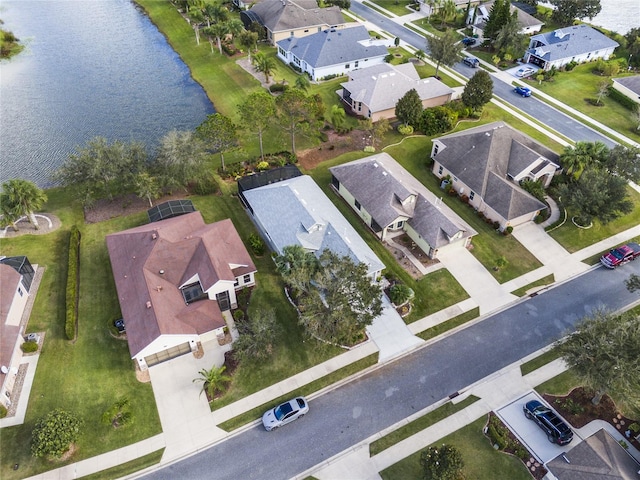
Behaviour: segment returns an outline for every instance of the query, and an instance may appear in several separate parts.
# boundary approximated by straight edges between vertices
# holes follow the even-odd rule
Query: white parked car
[[[274,430],[286,424],[303,417],[309,410],[308,403],[304,397],[298,397],[283,403],[274,408],[267,411],[262,417],[262,422],[266,430],[269,431]]]
[[[532,68],[528,67],[522,67],[524,68],[520,68],[516,73],[516,77],[527,77],[537,72],[536,71],[536,70]]]

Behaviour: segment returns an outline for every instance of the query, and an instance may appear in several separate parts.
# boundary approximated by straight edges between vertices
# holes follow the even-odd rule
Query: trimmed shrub
[[[273,93],[279,92],[283,92],[289,88],[288,85],[283,84],[279,83],[275,83],[269,86],[269,91]]]
[[[245,316],[244,311],[240,309],[238,309],[233,312],[233,317],[236,322],[239,321],[243,320]]]
[[[373,153],[375,152],[375,148],[373,147],[374,146],[368,145],[364,147],[363,151],[367,153]]]
[[[66,292],[66,310],[65,333],[69,340],[74,339],[76,335],[78,296],[79,259],[81,236],[77,226],[75,224],[71,229],[69,244],[68,270]]]
[[[398,283],[390,287],[390,298],[392,302],[396,305],[401,305],[408,301],[414,296],[414,292],[411,288],[404,284]]]
[[[638,107],[636,103],[628,97],[623,94],[616,89],[609,87],[609,98],[617,102],[624,107],[632,111],[633,111]]]
[[[6,417],[8,412],[6,407],[4,405],[0,404],[0,418],[4,418]]]
[[[38,343],[33,341],[29,341],[22,343],[20,347],[23,352],[26,353],[32,353],[37,351],[38,349]]]
[[[257,256],[261,256],[264,252],[265,248],[264,242],[260,236],[254,233],[249,236],[249,242],[251,247],[253,251]]]
[[[400,134],[405,135],[410,135],[412,134],[414,130],[412,126],[410,125],[406,125],[400,124],[397,129]]]
[[[237,52],[237,50],[233,47],[235,46],[226,43],[222,43],[221,45],[222,49],[227,56],[232,56],[236,54]]]
[[[75,415],[60,409],[57,409],[52,411],[44,417],[38,420],[32,432],[31,454],[35,457],[51,456],[56,458],[60,458],[78,438],[80,434],[80,430],[83,422]]]

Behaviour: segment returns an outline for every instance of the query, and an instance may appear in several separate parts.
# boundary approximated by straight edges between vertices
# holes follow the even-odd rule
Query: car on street
[[[480,64],[479,60],[477,58],[471,57],[466,57],[463,59],[463,63],[468,66],[472,68],[477,68]]]
[[[562,446],[570,443],[573,437],[573,433],[570,427],[552,410],[537,400],[531,400],[523,406],[524,415],[529,419],[534,421],[547,435],[548,441]]]
[[[527,87],[517,86],[514,88],[514,92],[523,97],[530,97],[532,93],[531,90]]]
[[[477,40],[475,38],[471,37],[465,37],[462,41],[463,45],[468,46],[472,46],[476,44],[477,42]]]
[[[617,267],[625,264],[640,257],[640,245],[637,243],[628,243],[628,244],[617,247],[601,257],[600,262],[607,268],[613,269]]]
[[[302,418],[309,410],[308,403],[304,397],[297,397],[284,403],[283,403],[274,408],[269,410],[263,414],[262,419],[263,426],[268,432],[276,429],[295,420]]]
[[[119,334],[125,333],[126,332],[124,320],[122,318],[115,320],[114,323],[113,323]]]
[[[517,70],[515,75],[518,77],[527,77],[535,73],[536,71],[535,69],[528,67],[524,67]]]

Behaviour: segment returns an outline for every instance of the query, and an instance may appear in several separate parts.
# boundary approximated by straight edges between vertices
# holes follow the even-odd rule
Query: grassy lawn
[[[462,455],[464,464],[464,478],[476,480],[495,480],[496,478],[514,480],[531,480],[531,476],[522,462],[515,457],[494,450],[487,439],[483,436],[482,430],[487,422],[484,416],[467,426],[437,441],[434,445],[440,445],[444,443],[452,445],[459,449]],[[381,477],[385,480],[418,480],[424,478],[419,461],[421,451],[417,452],[380,472]]]
[[[549,285],[554,283],[555,279],[554,274],[550,274],[540,279],[522,287],[511,292],[514,295],[521,297],[526,295],[527,291],[531,289],[536,287]]]
[[[424,340],[428,340],[436,337],[452,329],[469,322],[469,321],[473,320],[479,316],[479,307],[475,307],[475,308],[450,319],[433,327],[432,327],[417,334],[416,335]]]
[[[564,395],[568,393],[574,388],[582,384],[572,370],[568,370],[534,388],[539,394]]]
[[[572,253],[639,224],[640,224],[640,193],[627,186],[627,191],[634,204],[634,210],[630,213],[608,223],[604,224],[596,220],[593,221],[593,227],[588,229],[582,229],[577,227],[570,221],[572,212],[568,211],[569,219],[565,224],[558,228],[549,232],[550,236],[562,245],[568,251]]]
[[[85,480],[110,480],[116,478],[121,478],[159,463],[164,452],[164,448],[133,460],[108,469],[103,470],[94,474],[89,475],[82,477]]]
[[[374,456],[386,449],[415,434],[429,427],[463,409],[479,400],[479,398],[471,395],[461,402],[455,404],[449,401],[431,412],[417,419],[373,442],[369,446],[370,456]]]
[[[559,358],[559,354],[554,350],[550,350],[525,363],[520,366],[521,372],[522,375],[526,375]]]
[[[633,129],[632,117],[633,113],[612,99],[603,98],[604,106],[597,107],[588,103],[584,100],[597,98],[598,84],[607,78],[593,72],[593,64],[588,63],[578,66],[569,72],[558,72],[551,82],[543,82],[540,86],[536,81],[534,86],[581,112],[639,143],[640,137],[637,131]]]
[[[392,16],[387,13],[387,12],[382,10],[379,6],[374,3],[369,2],[365,0],[361,3],[366,6],[383,15],[389,18]]]
[[[19,237],[2,241],[2,255],[27,255],[30,261],[46,268],[26,332],[46,331],[45,340],[34,381],[24,425],[2,429],[2,458],[0,462],[0,476],[4,479],[22,478],[131,444],[159,433],[161,429],[151,385],[137,382],[126,342],[111,335],[110,323],[120,313],[104,241],[104,234],[139,224],[140,218],[121,218],[93,225],[84,225],[80,209],[72,207],[69,196],[60,190],[50,190],[48,203],[44,210],[58,215],[64,224],[61,229],[48,235]],[[78,449],[74,456],[67,461],[53,463],[32,457],[29,450],[31,431],[38,418],[59,407],[75,413],[84,421],[83,433],[77,445]],[[64,335],[65,303],[64,295],[67,271],[68,230],[74,223],[78,224],[82,233],[80,277],[79,332],[76,342],[67,341]],[[135,426],[116,430],[99,422],[102,413],[119,397],[129,398]],[[12,468],[15,463],[21,465],[16,472]]]
[[[374,4],[398,16],[403,16],[416,11],[406,8],[409,4],[414,3],[408,0],[371,0]]]

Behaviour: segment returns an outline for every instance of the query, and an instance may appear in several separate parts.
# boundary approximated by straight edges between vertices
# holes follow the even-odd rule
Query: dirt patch
[[[30,235],[44,235],[52,232],[60,228],[61,222],[57,216],[49,213],[37,213],[36,217],[38,224],[38,229],[35,228],[34,225],[29,222],[28,218],[24,217],[17,222],[18,231],[15,231],[12,226],[8,226],[4,229],[0,229],[0,238],[11,238],[29,234]]]
[[[342,154],[354,151],[361,151],[369,141],[368,136],[363,130],[353,130],[349,133],[339,134],[331,130],[325,132],[328,138],[327,142],[323,142],[319,146],[309,149],[298,151],[297,156],[300,166],[307,171],[313,169],[323,161],[332,159]]]
[[[84,209],[85,222],[89,224],[100,222],[121,216],[126,216],[140,212],[147,211],[150,207],[148,200],[140,198],[133,194],[129,194],[124,196],[115,198],[111,200],[107,199],[101,199],[97,201],[93,207]],[[166,195],[158,199],[154,202],[154,206],[167,201],[188,198],[191,194],[182,192],[170,195]]]
[[[640,442],[632,436],[627,437],[625,433],[634,422],[634,420],[621,415],[612,399],[607,395],[603,396],[598,405],[594,405],[591,401],[594,395],[594,390],[584,387],[577,387],[565,396],[542,395],[543,397],[553,408],[575,428],[581,428],[593,420],[598,419],[606,421],[616,428],[622,434],[627,438],[627,442],[640,450]]]

